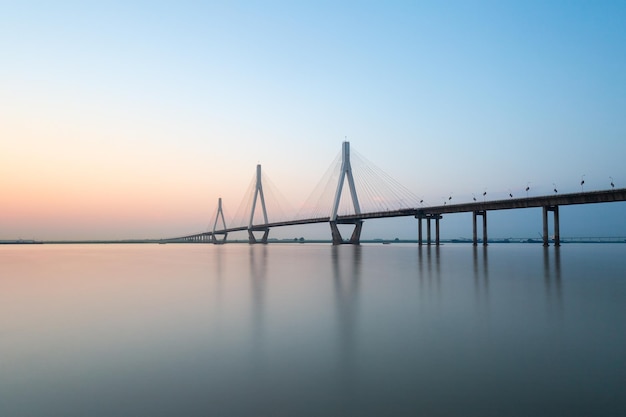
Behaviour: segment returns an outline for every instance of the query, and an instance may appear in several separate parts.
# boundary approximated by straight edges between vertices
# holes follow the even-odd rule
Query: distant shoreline
[[[163,239],[135,239],[113,240],[56,240],[44,241],[16,239],[18,240],[0,240],[0,245],[38,245],[42,244],[55,245],[78,244],[210,244],[213,242],[184,242],[170,241]],[[626,243],[626,237],[583,237],[579,238],[561,238],[560,244],[591,243]],[[535,244],[542,244],[542,239],[524,238],[496,238],[494,239],[489,239],[487,243],[494,244],[522,243]],[[308,243],[323,244],[331,244],[333,240],[315,239],[269,239],[268,244]],[[361,240],[360,244],[417,244],[418,240],[386,239],[370,239],[366,240]],[[441,244],[450,244],[452,243],[469,244],[473,242],[469,239],[441,239]],[[248,239],[236,239],[225,242],[227,244],[249,244]],[[430,246],[435,246],[433,241]],[[427,246],[425,241],[423,246]],[[552,239],[549,243],[553,244]],[[482,245],[482,241],[478,242]]]

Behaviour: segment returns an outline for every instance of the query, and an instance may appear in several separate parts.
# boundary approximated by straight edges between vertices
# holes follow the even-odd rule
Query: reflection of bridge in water
[[[279,227],[326,223],[330,225],[333,244],[359,244],[361,232],[364,220],[412,216],[418,220],[418,244],[432,244],[431,220],[435,225],[434,244],[440,245],[440,221],[444,214],[465,213],[472,213],[473,221],[473,244],[477,245],[480,240],[483,245],[487,245],[487,212],[491,211],[541,207],[543,215],[543,245],[548,246],[549,233],[548,228],[548,213],[553,212],[553,233],[555,246],[560,245],[559,206],[626,201],[626,188],[519,198],[513,198],[490,201],[476,201],[458,204],[448,204],[425,207],[420,204],[424,202],[386,177],[388,188],[392,189],[390,201],[384,201],[376,187],[364,181],[356,183],[352,167],[349,142],[343,142],[340,168],[334,172],[339,174],[330,213],[326,215],[302,215],[295,218],[270,222],[268,218],[268,213],[262,180],[261,165],[257,165],[256,176],[251,194],[251,207],[245,224],[227,227],[222,206],[222,199],[218,199],[218,206],[212,231],[165,239],[168,242],[192,242],[225,243],[229,233],[247,231],[249,243],[267,243],[270,229]],[[364,195],[377,202],[378,209],[363,211],[358,195]],[[351,212],[340,214],[340,205],[343,195],[350,193]],[[339,225],[352,225],[354,228],[349,239],[343,239],[339,229]],[[477,217],[482,217],[482,239],[478,239]],[[255,221],[256,209],[259,201],[263,219]],[[426,220],[426,238],[424,242],[422,220]],[[376,170],[368,166],[364,171],[371,172]],[[347,179],[348,189],[343,190]],[[261,237],[255,234],[262,233]]]

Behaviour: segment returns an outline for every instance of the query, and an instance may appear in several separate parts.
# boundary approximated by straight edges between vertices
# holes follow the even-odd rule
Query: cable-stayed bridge
[[[425,202],[357,153],[351,154],[350,145],[347,141],[342,143],[342,150],[304,205],[292,219],[288,215],[294,212],[262,171],[261,165],[257,165],[256,174],[246,192],[247,199],[242,203],[228,226],[220,197],[210,231],[162,240],[166,242],[201,242],[219,244],[226,242],[229,233],[247,231],[249,244],[267,243],[271,228],[321,223],[329,223],[333,244],[359,244],[364,220],[371,219],[412,216],[418,220],[418,244],[432,244],[431,221],[435,226],[434,244],[440,245],[440,221],[444,214],[463,213],[471,212],[473,221],[473,245],[479,243],[477,218],[482,218],[482,244],[487,246],[487,211],[543,207],[543,244],[548,247],[548,214],[553,213],[554,243],[557,247],[560,243],[559,206],[566,205],[626,201],[626,188],[615,189],[613,183],[608,190],[584,192],[581,185],[581,192],[549,195],[532,197],[513,198],[490,201],[478,201],[475,196],[472,202],[457,204],[447,204],[432,206],[423,206]],[[339,225],[350,225],[354,228],[349,238],[345,239],[340,233]],[[423,239],[423,220],[426,224],[426,240]]]

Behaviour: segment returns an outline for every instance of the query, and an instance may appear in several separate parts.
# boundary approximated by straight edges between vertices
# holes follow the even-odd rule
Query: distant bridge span
[[[342,168],[341,175],[335,198],[333,211],[330,216],[272,222],[268,222],[260,177],[260,164],[257,168],[257,187],[255,191],[255,198],[249,224],[245,226],[216,228],[212,231],[162,240],[166,242],[199,242],[224,243],[229,232],[248,231],[250,243],[266,243],[270,228],[321,223],[330,223],[333,244],[351,243],[357,245],[360,241],[360,234],[363,220],[371,219],[414,216],[418,221],[418,244],[423,245],[422,220],[425,219],[427,224],[427,233],[426,244],[431,245],[431,220],[435,220],[435,244],[439,246],[439,221],[444,214],[465,213],[473,213],[473,244],[478,245],[477,217],[482,217],[482,244],[487,245],[487,211],[543,207],[543,244],[548,247],[548,213],[552,211],[554,220],[554,246],[560,245],[559,215],[559,206],[626,201],[626,188],[574,193],[484,201],[477,201],[465,203],[369,212],[364,213],[360,212],[349,160],[349,143],[344,141]],[[337,215],[337,208],[342,189],[344,175],[348,180],[356,214],[346,215]],[[252,224],[257,195],[260,195],[265,222],[261,224]],[[350,240],[344,240],[339,233],[337,224],[351,224],[356,226]],[[255,237],[254,232],[264,232],[263,238]],[[223,216],[220,198],[218,216]],[[223,240],[218,240],[216,236],[223,236]]]

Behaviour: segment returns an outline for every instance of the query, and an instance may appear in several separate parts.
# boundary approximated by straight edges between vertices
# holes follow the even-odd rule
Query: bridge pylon
[[[350,194],[354,209],[356,215],[360,215],[361,211],[358,199],[350,161],[350,145],[348,141],[344,141],[342,145],[342,157],[341,170],[330,219],[330,223],[333,245],[348,243],[351,244],[359,244],[363,220],[344,220],[338,219],[338,210],[344,183],[347,177]],[[338,228],[337,224],[353,224],[355,227],[349,241],[344,241]]]
[[[261,178],[261,165],[258,163],[256,173],[256,183],[250,217],[248,228],[249,244],[262,243],[268,243],[269,227],[267,227],[268,221],[267,211],[266,207]],[[253,224],[257,201],[260,197],[264,223],[261,225],[253,225]],[[255,237],[254,232],[258,232],[263,231],[263,235],[260,240],[260,241]]]
[[[221,196],[218,200],[218,208],[211,236],[212,243],[217,244],[221,244],[225,243],[228,234],[225,230],[227,229],[224,217],[222,205],[222,200]],[[221,217],[222,225],[222,231],[218,231],[217,228],[218,222]],[[216,235],[223,235],[223,238],[218,240]]]

